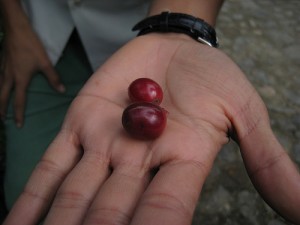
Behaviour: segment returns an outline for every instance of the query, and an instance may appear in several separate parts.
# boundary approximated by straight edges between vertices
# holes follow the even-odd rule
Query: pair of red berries
[[[167,115],[166,117],[167,111],[159,106],[162,101],[163,97],[163,93],[162,89],[159,84],[151,79],[147,78],[140,78],[135,80],[129,85],[128,90],[128,94],[130,99],[133,103],[126,108],[123,112],[122,119],[122,124],[125,130],[132,136],[139,139],[155,139],[161,135],[166,125]]]

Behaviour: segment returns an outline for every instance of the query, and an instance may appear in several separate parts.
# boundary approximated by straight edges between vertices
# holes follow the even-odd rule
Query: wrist
[[[159,14],[164,11],[168,11],[178,13],[183,13],[188,14],[192,16],[200,18],[204,20],[209,24],[212,26],[214,26],[216,22],[217,16],[222,5],[223,1],[224,0],[188,0],[184,1],[180,0],[153,0],[153,1],[149,10],[149,12],[148,16],[151,16]]]

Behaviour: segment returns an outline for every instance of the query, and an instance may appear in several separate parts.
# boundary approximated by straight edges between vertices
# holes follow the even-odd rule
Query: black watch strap
[[[132,29],[134,31],[139,31],[138,36],[146,34],[153,32],[168,32],[183,33],[188,35],[199,42],[206,44],[213,47],[218,47],[218,41],[216,35],[215,29],[202,19],[191,16],[191,15],[180,13],[162,12],[161,14],[152,16],[144,19],[135,25]]]

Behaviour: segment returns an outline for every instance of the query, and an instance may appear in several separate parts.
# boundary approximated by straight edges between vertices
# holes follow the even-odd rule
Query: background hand
[[[29,23],[27,23],[25,19],[21,27],[13,29],[7,29],[5,37],[3,53],[1,65],[2,69],[0,88],[0,114],[3,119],[5,116],[10,96],[13,89],[14,89],[13,103],[14,105],[15,120],[18,127],[22,126],[23,122],[23,116],[26,104],[26,90],[35,72],[42,72],[46,77],[52,87],[59,92],[64,92],[64,87],[60,81],[59,77],[52,65],[46,53],[42,44],[37,36],[32,29]]]
[[[54,224],[58,222],[66,224],[87,224],[104,223],[127,224],[190,224],[195,205],[206,177],[221,146],[228,141],[227,134],[232,134],[241,145],[247,169],[258,189],[272,206],[291,219],[298,221],[296,209],[300,201],[294,197],[299,195],[299,174],[275,138],[270,128],[267,113],[263,103],[237,66],[227,57],[217,50],[200,44],[180,35],[148,35],[134,40],[119,51],[102,67],[97,71],[85,86],[73,103],[61,131],[46,153],[34,172],[23,193],[12,210],[5,224],[34,224],[47,209],[55,198],[44,224]],[[153,141],[141,141],[130,138],[123,130],[121,123],[121,113],[128,103],[127,90],[129,83],[139,77],[149,77],[160,83],[164,90],[165,96],[162,106],[169,111],[167,127],[161,137]],[[296,206],[291,210],[281,206],[288,202]],[[277,179],[264,179],[275,175]],[[280,197],[279,193],[283,194],[284,198]]]

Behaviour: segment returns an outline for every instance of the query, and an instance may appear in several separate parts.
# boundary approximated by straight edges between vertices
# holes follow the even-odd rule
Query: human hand
[[[15,121],[18,127],[21,127],[24,121],[24,112],[26,104],[26,90],[35,72],[42,72],[45,76],[52,87],[59,92],[64,92],[64,87],[60,80],[59,76],[53,67],[42,44],[37,36],[25,19],[25,22],[17,28],[13,29],[7,29],[4,40],[3,53],[1,64],[2,74],[1,72],[0,93],[0,114],[1,118],[5,118],[9,98],[13,89],[14,89],[14,96],[13,103],[14,107]]]
[[[228,133],[240,144],[247,169],[251,178],[258,189],[269,203],[287,218],[299,222],[299,190],[300,180],[298,172],[275,138],[270,128],[266,108],[256,92],[236,65],[220,51],[195,42],[181,35],[166,35],[153,34],[134,39],[115,54],[94,74],[73,102],[61,130],[34,171],[22,194],[14,206],[4,225],[25,224],[36,224],[41,217],[47,213],[44,224],[141,224],[145,225],[156,224],[182,225],[191,223],[194,209],[204,182],[220,149],[228,140]],[[157,139],[150,141],[144,141],[133,139],[124,132],[121,123],[122,110],[128,105],[127,88],[131,81],[140,77],[148,77],[158,82],[164,89],[164,99],[161,105],[169,111],[167,126],[163,134]],[[287,204],[293,207],[286,208]]]

